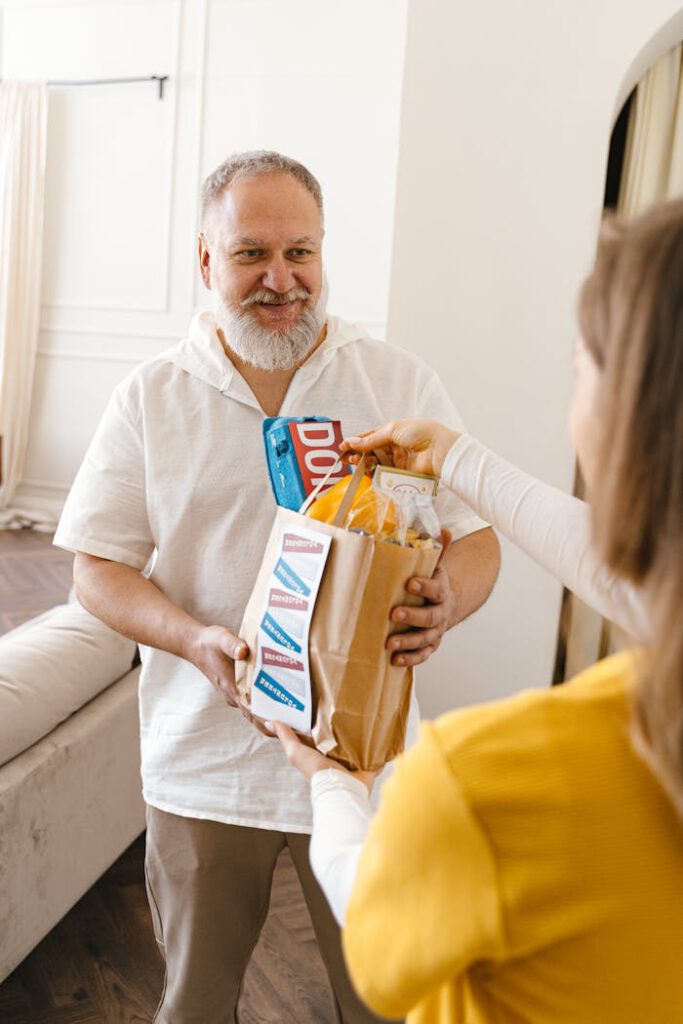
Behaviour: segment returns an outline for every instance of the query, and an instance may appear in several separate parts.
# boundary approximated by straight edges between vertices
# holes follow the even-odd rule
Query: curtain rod
[[[150,82],[157,82],[159,89],[158,98],[162,101],[164,85],[169,76],[152,75],[144,77],[132,77],[90,80],[77,80],[73,81],[51,80],[47,82],[48,86],[66,87],[77,86],[86,86],[105,85]]]

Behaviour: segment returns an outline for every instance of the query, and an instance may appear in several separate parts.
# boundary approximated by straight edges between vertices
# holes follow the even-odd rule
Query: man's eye
[[[262,251],[257,249],[241,250],[236,254],[238,258],[253,259],[258,258],[262,255]]]
[[[304,258],[310,255],[310,250],[304,249],[293,249],[289,251],[290,257],[295,258]]]

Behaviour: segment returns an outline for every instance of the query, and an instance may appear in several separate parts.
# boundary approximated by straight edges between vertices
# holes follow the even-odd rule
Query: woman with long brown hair
[[[375,1012],[421,1024],[456,1022],[471,1024],[671,1024],[683,1021],[683,988],[679,980],[683,942],[683,200],[660,207],[625,227],[608,227],[601,238],[595,268],[581,291],[572,431],[592,502],[594,542],[604,565],[644,593],[654,642],[650,646],[605,660],[562,687],[522,693],[506,701],[455,711],[423,727],[419,742],[398,761],[372,822],[368,797],[369,777],[349,773],[298,741],[291,729],[274,724],[290,760],[312,780],[314,827],[311,854],[314,869],[344,927],[345,950],[354,984]],[[356,452],[385,446],[402,465],[439,474],[448,486],[461,439],[434,421],[399,421],[348,441]]]

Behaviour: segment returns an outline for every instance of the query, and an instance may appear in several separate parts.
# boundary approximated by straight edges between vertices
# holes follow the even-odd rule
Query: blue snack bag
[[[340,421],[334,421],[326,417],[273,417],[264,419],[263,432],[268,470],[277,505],[297,511],[339,458],[341,441],[343,437]],[[331,476],[327,484],[320,493],[324,493],[353,469],[340,464],[338,472]]]

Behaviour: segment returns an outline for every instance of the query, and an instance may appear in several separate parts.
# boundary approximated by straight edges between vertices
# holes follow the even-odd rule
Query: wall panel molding
[[[43,317],[54,311],[106,316],[112,314],[150,315],[168,313],[172,293],[172,236],[179,145],[180,67],[183,44],[181,26],[186,0],[52,0],[11,0],[0,5],[3,17],[1,72],[17,80],[114,78],[159,72],[169,76],[164,100],[160,102],[149,84],[50,89],[48,168],[48,204],[46,212]]]
[[[404,25],[399,10],[408,0],[377,0],[366,10],[361,0],[352,0],[344,10],[330,6],[331,21],[316,0],[293,0],[285,10],[280,0],[7,0],[0,8],[13,19],[12,39],[5,34],[3,70],[14,77],[97,78],[84,72],[101,60],[103,75],[130,74],[133,62],[164,63],[143,70],[170,75],[164,106],[140,109],[125,99],[72,101],[61,91],[55,109],[49,257],[45,279],[23,498],[53,505],[65,496],[112,390],[139,363],[157,356],[187,336],[192,314],[212,305],[196,268],[196,237],[199,190],[204,174],[229,153],[240,149],[270,147],[297,155],[319,169],[330,197],[326,258],[336,299],[330,309],[360,323],[375,337],[386,337],[384,269],[391,243],[389,204],[393,143],[388,126],[398,113]],[[348,135],[354,118],[362,137],[359,145],[372,169],[363,173],[357,236],[368,246],[369,283],[347,224],[346,204],[359,185],[347,178],[348,164],[357,169]],[[313,99],[319,132],[311,133],[299,116],[290,126],[272,103],[286,101],[292,81],[296,108],[306,109],[301,94]],[[294,72],[280,43],[307,42]],[[323,55],[332,24],[342,33],[336,54]],[[343,132],[327,112],[329,103],[334,111],[351,109]],[[50,29],[31,47],[31,32],[40,24]]]
[[[52,325],[54,326],[41,326],[40,333],[46,335],[80,335],[117,338],[126,338],[130,339],[140,338],[173,342],[181,339],[185,335],[171,334],[164,331],[131,331],[121,329],[117,330],[98,326],[85,327]]]
[[[12,505],[20,510],[41,512],[51,516],[57,522],[60,516],[67,497],[69,488],[47,483],[34,483],[22,482],[17,491]]]
[[[83,302],[74,303],[66,302],[49,302],[41,303],[41,310],[48,312],[55,310],[57,311],[94,313],[108,314],[115,313],[146,314],[167,312],[167,304],[163,302],[153,305],[146,305],[134,306],[123,303],[119,305],[113,304],[108,305],[99,303],[90,304]],[[165,277],[164,288],[167,292],[167,281]]]
[[[68,488],[61,484],[50,481],[34,479],[25,479],[22,483],[22,487],[34,490],[50,492],[49,493],[61,495],[65,497],[68,492]]]
[[[167,95],[173,102],[173,116],[171,124],[170,153],[168,187],[168,200],[166,226],[166,257],[164,283],[164,296],[163,311],[168,313],[170,306],[172,268],[174,253],[174,221],[178,156],[177,147],[180,101],[180,91],[178,85],[181,62],[181,45],[182,41],[181,28],[183,21],[186,0],[178,0],[175,7],[174,63],[172,78],[164,84],[169,87]]]
[[[75,360],[87,363],[128,363],[133,365],[156,356],[178,342],[178,336],[137,332],[84,331],[56,330],[42,330],[40,333],[37,354],[42,360]]]
[[[104,362],[115,363],[120,362],[136,365],[150,357],[147,353],[140,353],[139,355],[125,354],[94,353],[86,350],[69,350],[47,351],[39,348],[36,353],[39,358],[58,360],[70,360],[86,362]]]

